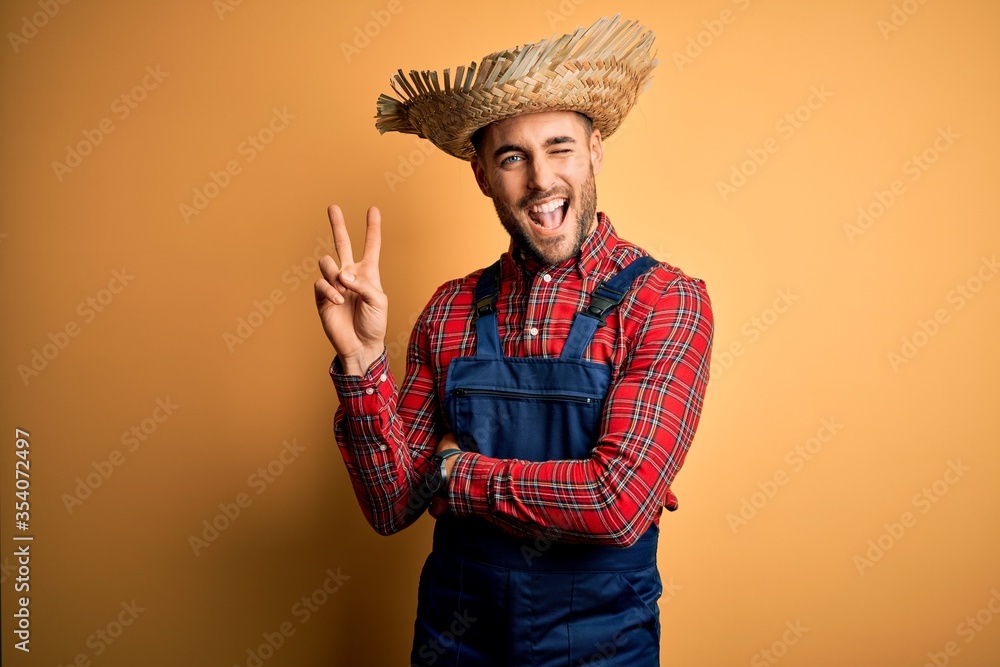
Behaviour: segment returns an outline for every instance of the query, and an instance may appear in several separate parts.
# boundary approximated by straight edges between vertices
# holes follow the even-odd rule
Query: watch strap
[[[440,472],[439,483],[440,485],[434,494],[442,497],[446,495],[449,480],[446,466],[444,464],[445,460],[451,457],[464,453],[464,450],[458,449],[449,449],[442,452],[438,452],[433,455],[433,458],[437,463]]]

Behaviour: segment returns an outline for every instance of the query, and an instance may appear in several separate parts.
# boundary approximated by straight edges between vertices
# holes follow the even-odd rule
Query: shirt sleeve
[[[422,320],[418,320],[411,336],[407,354],[407,376],[401,392],[397,387],[384,350],[363,376],[343,375],[338,358],[330,366],[330,374],[340,400],[334,419],[335,437],[363,514],[375,530],[382,535],[393,534],[413,523],[425,510],[430,498],[418,491],[442,432],[434,417],[438,413],[433,378]]]
[[[710,300],[702,281],[680,276],[668,284],[637,335],[636,342],[606,400],[598,443],[589,459],[536,462],[491,458],[472,452],[457,456],[449,481],[449,509],[459,516],[480,516],[514,535],[542,537],[569,542],[586,542],[630,547],[648,528],[664,507],[677,506],[669,487],[683,463],[698,424],[708,379],[714,323]]]

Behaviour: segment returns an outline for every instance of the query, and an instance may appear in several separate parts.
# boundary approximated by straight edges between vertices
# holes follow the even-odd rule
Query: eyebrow
[[[521,146],[514,144],[506,144],[497,148],[493,153],[493,157],[497,158],[504,154],[512,152],[529,152]],[[543,147],[547,148],[554,145],[569,143],[575,143],[576,140],[570,136],[556,136],[548,139],[544,144]]]

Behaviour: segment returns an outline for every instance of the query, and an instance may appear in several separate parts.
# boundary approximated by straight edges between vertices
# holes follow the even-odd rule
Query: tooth
[[[566,201],[565,199],[560,199],[533,206],[530,210],[536,213],[546,213],[551,212],[565,205]]]

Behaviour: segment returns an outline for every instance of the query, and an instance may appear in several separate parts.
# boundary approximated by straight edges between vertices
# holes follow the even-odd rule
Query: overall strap
[[[584,352],[592,339],[597,327],[604,324],[607,314],[621,302],[635,280],[659,262],[650,256],[643,256],[635,260],[608,280],[601,282],[591,294],[589,305],[575,316],[570,333],[559,358],[581,359]]]
[[[501,351],[497,318],[496,301],[500,290],[498,281],[500,266],[500,259],[494,264],[484,269],[476,285],[474,296],[474,314],[477,336],[477,356],[501,357]]]

